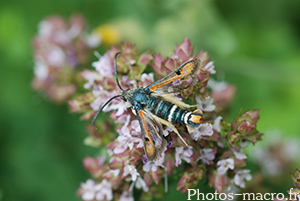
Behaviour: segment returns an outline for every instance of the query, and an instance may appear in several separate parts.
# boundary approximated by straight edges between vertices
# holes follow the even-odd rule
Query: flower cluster
[[[295,139],[286,139],[280,131],[276,130],[267,131],[264,140],[265,140],[263,144],[261,143],[256,146],[249,154],[249,158],[258,165],[262,174],[266,177],[275,177],[277,178],[281,176],[286,176],[282,173],[286,171],[291,167],[294,166],[294,161],[296,161],[299,157],[298,153],[300,152],[300,142]]]
[[[82,184],[78,192],[83,200],[110,200],[114,199],[127,200],[133,200],[136,195],[141,195],[140,199],[163,196],[163,189],[167,190],[167,176],[176,176],[180,178],[176,189],[184,193],[189,188],[193,188],[204,178],[208,179],[208,184],[219,192],[224,192],[237,187],[245,188],[246,182],[252,179],[249,170],[245,169],[247,157],[243,151],[251,142],[256,143],[263,135],[257,131],[256,126],[259,116],[259,110],[250,110],[244,113],[240,112],[232,123],[228,122],[225,110],[230,104],[235,92],[235,87],[224,82],[220,83],[212,80],[210,76],[216,73],[213,62],[209,58],[208,52],[201,51],[194,55],[193,46],[187,38],[166,58],[159,54],[153,54],[149,51],[140,54],[136,46],[129,43],[122,43],[121,48],[113,47],[92,64],[95,70],[85,70],[80,74],[86,81],[84,87],[89,91],[69,101],[71,111],[84,113],[81,118],[91,120],[99,108],[112,97],[119,94],[120,90],[115,79],[113,58],[118,51],[123,52],[118,57],[118,63],[117,68],[120,85],[125,89],[133,89],[139,86],[146,86],[153,82],[154,78],[159,79],[173,71],[184,62],[196,58],[201,59],[201,67],[197,76],[197,82],[191,87],[181,90],[179,99],[195,105],[203,111],[204,121],[194,132],[188,133],[183,126],[176,126],[181,136],[188,145],[187,147],[174,131],[166,126],[163,131],[164,137],[167,141],[167,146],[155,161],[148,161],[144,151],[140,125],[136,117],[129,108],[130,104],[118,98],[113,99],[104,109],[96,123],[98,130],[93,130],[89,123],[88,130],[90,134],[85,143],[100,147],[104,155],[93,158],[88,157],[84,159],[85,168],[90,172],[93,178]],[[134,189],[141,191],[141,193],[133,194]],[[153,73],[148,69],[153,69]]]
[[[297,169],[292,173],[290,173],[291,177],[293,183],[295,188],[289,188],[291,189],[287,190],[288,196],[284,196],[284,194],[281,194],[280,199],[277,195],[276,199],[273,200],[276,201],[280,201],[284,200],[289,201],[299,201],[300,199],[300,170],[298,169]]]
[[[95,34],[87,34],[86,23],[82,16],[78,15],[73,15],[68,21],[58,16],[52,16],[47,18],[40,22],[37,36],[33,39],[34,57],[34,72],[35,76],[32,84],[35,90],[42,92],[54,102],[59,103],[66,102],[72,94],[76,92],[77,88],[81,83],[81,78],[77,75],[82,69],[83,66],[88,66],[90,62],[90,57],[92,52],[100,43],[100,38]]]

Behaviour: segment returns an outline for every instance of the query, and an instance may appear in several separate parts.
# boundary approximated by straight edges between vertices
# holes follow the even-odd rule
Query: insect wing
[[[178,80],[178,81],[182,79],[189,78],[195,79],[195,75],[193,78],[193,75],[197,72],[199,68],[201,63],[199,59],[193,59],[195,60],[191,60],[184,63],[175,70],[168,75],[161,79],[153,83],[145,88],[151,91],[154,91],[162,87],[166,86],[171,83]]]
[[[141,127],[143,138],[144,143],[144,147],[148,160],[152,161],[156,159],[159,154],[163,151],[166,145],[166,141],[162,136],[162,125],[150,117],[146,112],[142,110],[136,109],[136,113]]]

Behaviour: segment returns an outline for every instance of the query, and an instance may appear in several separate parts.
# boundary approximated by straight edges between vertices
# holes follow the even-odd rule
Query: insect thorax
[[[136,88],[138,89],[129,90],[127,93],[127,99],[133,106],[140,107],[140,109],[144,108],[146,106],[148,99],[149,101],[150,96],[150,92],[147,91],[142,88]]]

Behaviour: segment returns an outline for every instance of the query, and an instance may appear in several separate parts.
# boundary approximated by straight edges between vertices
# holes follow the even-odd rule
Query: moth
[[[187,88],[195,84],[196,77],[195,73],[199,70],[201,63],[199,59],[190,60],[184,63],[171,73],[159,80],[145,87],[139,87],[135,89],[130,89],[124,90],[119,83],[117,73],[117,56],[122,52],[117,52],[114,57],[114,66],[116,81],[118,86],[122,92],[122,94],[110,98],[100,109],[94,117],[93,122],[94,127],[96,128],[95,121],[98,116],[106,105],[114,99],[120,97],[123,101],[127,101],[131,104],[131,108],[133,112],[137,117],[141,128],[143,141],[144,141],[144,149],[149,161],[154,161],[162,151],[164,151],[166,145],[166,141],[163,135],[163,129],[162,124],[168,127],[174,131],[184,143],[187,147],[188,146],[177,130],[174,124],[181,124],[186,125],[188,132],[193,132],[197,126],[203,122],[203,114],[201,110],[197,109],[192,112],[187,110],[195,106],[188,105],[171,95],[183,88]],[[173,92],[166,91],[171,87]]]

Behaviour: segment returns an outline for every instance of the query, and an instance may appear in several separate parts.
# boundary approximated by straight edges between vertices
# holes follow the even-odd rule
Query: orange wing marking
[[[200,60],[196,59],[194,60],[190,60],[183,64],[178,68],[170,74],[168,75],[159,82],[155,84],[149,88],[152,92],[153,91],[170,83],[182,78],[184,78],[195,73],[198,69],[200,64]]]
[[[144,116],[144,112],[141,110],[138,111],[138,112],[140,116],[143,126],[145,134],[144,138],[145,147],[145,151],[149,160],[151,161],[155,159],[156,155],[156,152],[154,143],[149,132],[149,130]]]

